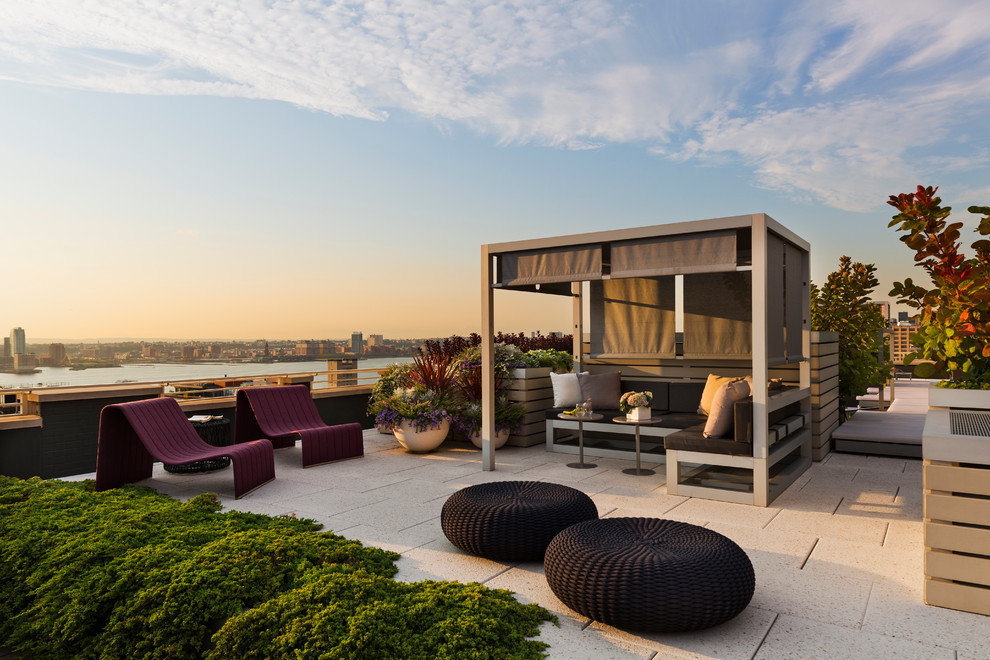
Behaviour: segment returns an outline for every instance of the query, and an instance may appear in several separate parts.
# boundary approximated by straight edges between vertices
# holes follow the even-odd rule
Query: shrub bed
[[[542,621],[556,619],[542,608],[518,603],[508,591],[450,582],[399,583],[393,580],[397,555],[328,533],[315,533],[321,526],[313,521],[232,511],[222,513],[217,497],[206,493],[184,503],[136,485],[95,494],[92,482],[26,481],[0,476],[0,579],[4,596],[0,602],[0,643],[33,658],[231,658],[542,657],[545,644],[532,639]]]

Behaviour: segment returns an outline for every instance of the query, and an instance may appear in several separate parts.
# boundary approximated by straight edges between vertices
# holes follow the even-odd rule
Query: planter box
[[[990,424],[990,391],[945,389],[931,386],[929,390],[929,408],[923,435],[923,457],[925,540],[925,600],[926,604],[990,615]]]
[[[962,409],[979,409],[990,410],[990,390],[972,390],[952,389],[937,387],[934,383],[929,386],[929,403],[930,407]]]
[[[510,434],[507,445],[528,447],[546,442],[545,411],[553,406],[553,390],[549,375],[551,368],[525,368],[512,370],[512,375],[516,380],[512,382],[507,392],[508,400],[524,404],[527,413],[524,423],[518,433]]]

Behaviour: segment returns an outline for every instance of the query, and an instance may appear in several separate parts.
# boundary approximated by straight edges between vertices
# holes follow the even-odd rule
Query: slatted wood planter
[[[931,407],[927,416],[923,439],[923,458],[925,541],[925,600],[927,604],[982,614],[990,616],[990,392],[953,390],[931,387],[930,394]]]
[[[545,411],[553,406],[553,391],[550,376],[551,368],[526,368],[512,370],[514,379],[506,393],[510,401],[522,403],[527,412],[519,431],[510,435],[507,441],[508,445],[527,447],[546,442]]]
[[[832,433],[838,426],[841,413],[838,392],[838,333],[830,332],[811,332],[811,374],[812,392],[811,403],[812,457],[814,461],[821,461],[832,449]]]

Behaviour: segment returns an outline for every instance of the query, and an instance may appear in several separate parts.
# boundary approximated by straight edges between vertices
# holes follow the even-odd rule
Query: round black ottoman
[[[652,518],[607,518],[577,524],[563,531],[551,541],[545,556],[545,573],[549,586],[559,599],[580,614],[621,629],[649,632],[679,632],[703,629],[725,622],[740,613],[750,601],[755,589],[754,569],[746,553],[730,539],[709,529],[681,522]]]
[[[510,561],[537,561],[542,559],[549,543],[559,532],[576,523],[598,518],[597,508],[589,496],[579,490],[553,483],[525,481],[502,481],[471,486],[454,493],[444,504],[441,514],[441,526],[448,539],[457,547],[469,553],[495,560]]]

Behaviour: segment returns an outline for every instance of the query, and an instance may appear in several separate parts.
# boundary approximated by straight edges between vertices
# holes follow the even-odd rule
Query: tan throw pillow
[[[720,376],[710,374],[705,386],[698,409],[698,413],[704,415],[709,415],[713,400],[718,390],[724,383],[736,380],[738,379],[734,377]]]
[[[711,410],[702,435],[707,438],[718,438],[730,433],[733,429],[734,423],[734,403],[749,396],[749,386],[742,380],[725,382],[720,386],[712,401]]]
[[[621,391],[620,372],[610,372],[612,373],[592,374],[583,373],[578,375],[582,400],[591,399],[592,410],[599,410],[603,409],[614,410],[619,408],[619,401],[622,393]]]

